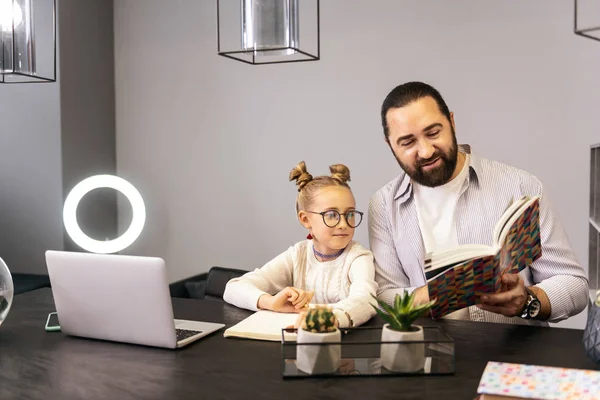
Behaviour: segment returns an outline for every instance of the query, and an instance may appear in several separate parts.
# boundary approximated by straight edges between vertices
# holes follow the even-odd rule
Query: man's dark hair
[[[390,108],[400,108],[420,99],[428,96],[433,98],[436,102],[441,113],[443,113],[450,122],[450,112],[447,105],[439,92],[431,86],[422,82],[415,81],[405,83],[396,87],[388,94],[383,103],[381,109],[381,115],[382,125],[385,137],[388,138],[389,132],[386,115]]]

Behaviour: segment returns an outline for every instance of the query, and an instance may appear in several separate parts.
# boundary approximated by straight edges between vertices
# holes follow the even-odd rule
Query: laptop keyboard
[[[180,329],[176,329],[176,333],[177,341],[180,341],[188,338],[195,335],[202,333],[203,331],[194,330]]]

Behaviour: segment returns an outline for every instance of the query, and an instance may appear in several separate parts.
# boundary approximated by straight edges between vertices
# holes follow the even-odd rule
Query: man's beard
[[[458,153],[456,137],[453,129],[453,140],[452,145],[447,153],[437,149],[435,153],[430,158],[425,160],[421,159],[417,159],[416,164],[413,168],[406,165],[400,160],[392,150],[392,152],[401,167],[410,178],[415,182],[424,186],[431,187],[435,187],[443,185],[449,182],[455,170],[457,163],[457,157]],[[423,171],[422,166],[439,158],[442,165],[428,171]]]

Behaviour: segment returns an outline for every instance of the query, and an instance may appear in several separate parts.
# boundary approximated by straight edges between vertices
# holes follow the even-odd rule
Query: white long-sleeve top
[[[256,311],[259,297],[264,294],[274,295],[286,287],[292,286],[302,290],[315,291],[311,304],[327,304],[331,305],[340,327],[358,326],[364,323],[376,314],[372,306],[377,290],[373,254],[356,242],[352,241],[341,255],[333,261],[321,262],[314,255],[312,240],[305,240],[296,244],[259,269],[249,272],[238,278],[234,278],[227,283],[223,297],[225,301],[238,307]]]

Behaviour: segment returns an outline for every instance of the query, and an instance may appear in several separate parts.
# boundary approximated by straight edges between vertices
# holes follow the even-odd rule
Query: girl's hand
[[[299,312],[309,303],[315,293],[311,291],[306,291],[292,287],[286,287],[274,296],[268,295],[264,295],[259,298],[258,304],[258,308],[272,310],[272,311],[288,313],[295,313]]]

